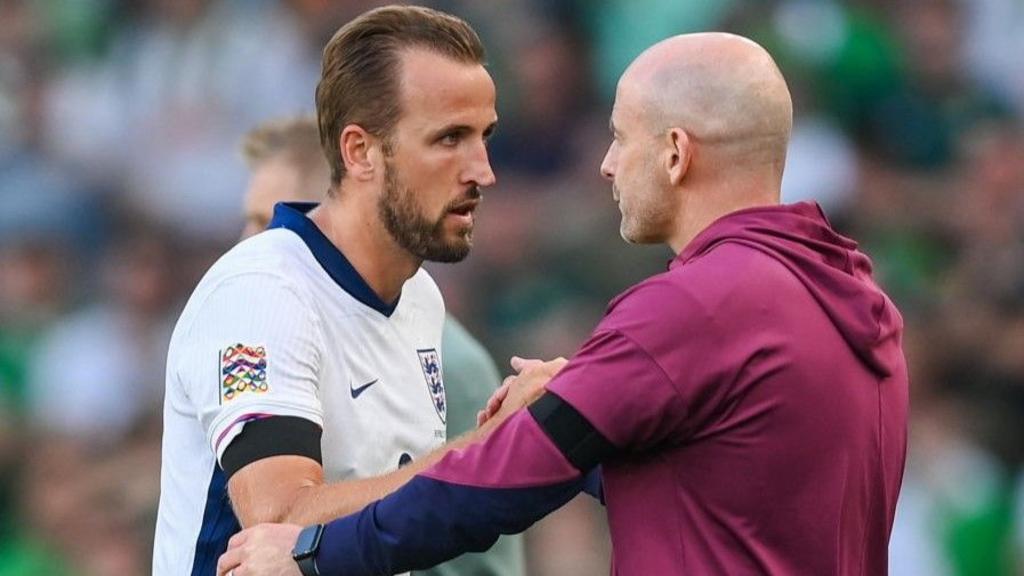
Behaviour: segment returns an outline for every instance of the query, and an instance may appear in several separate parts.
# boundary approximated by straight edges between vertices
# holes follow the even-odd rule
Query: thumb
[[[525,359],[514,355],[510,360],[510,363],[513,369],[518,373],[522,372],[524,369],[543,364],[543,361],[536,359]]]

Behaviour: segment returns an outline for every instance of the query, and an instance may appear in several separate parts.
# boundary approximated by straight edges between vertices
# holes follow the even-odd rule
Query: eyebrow
[[[471,133],[475,131],[475,127],[464,124],[450,124],[431,132],[430,139],[436,139],[448,134],[453,133],[460,134]],[[482,133],[485,138],[489,137],[494,131],[497,125],[497,121],[490,124],[484,129]]]

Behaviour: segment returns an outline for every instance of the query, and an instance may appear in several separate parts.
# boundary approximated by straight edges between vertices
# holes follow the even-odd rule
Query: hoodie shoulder
[[[609,316],[624,316],[641,315],[650,320],[665,316],[712,319],[723,314],[735,315],[751,303],[762,303],[780,291],[803,290],[798,280],[774,259],[753,247],[728,241],[719,244],[701,255],[658,275],[652,277],[632,287],[613,300],[609,307]]]

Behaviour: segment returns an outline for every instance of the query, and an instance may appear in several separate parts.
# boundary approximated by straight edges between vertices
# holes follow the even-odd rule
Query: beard
[[[450,203],[436,220],[431,220],[419,212],[414,191],[402,185],[397,171],[389,161],[385,161],[385,190],[378,203],[379,215],[390,235],[402,248],[421,260],[450,263],[459,262],[467,256],[472,246],[472,227],[459,231],[450,239],[446,238],[444,220],[452,206],[467,199],[476,199],[481,196],[479,189],[474,186],[462,197]]]
[[[621,193],[616,187],[615,194],[619,199],[619,208],[621,216],[620,225],[620,236],[629,244],[656,244],[665,242],[667,232],[671,227],[671,217],[674,213],[674,207],[665,200],[661,191],[647,190],[634,190],[624,199]]]

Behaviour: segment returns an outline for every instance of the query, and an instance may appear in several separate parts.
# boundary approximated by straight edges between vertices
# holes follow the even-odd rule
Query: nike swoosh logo
[[[359,396],[367,389],[379,381],[375,379],[357,388],[350,388],[351,395],[353,399],[357,398]]]

